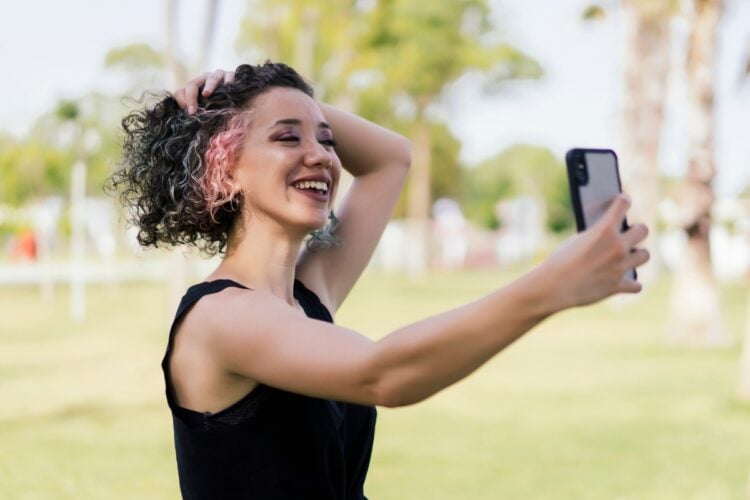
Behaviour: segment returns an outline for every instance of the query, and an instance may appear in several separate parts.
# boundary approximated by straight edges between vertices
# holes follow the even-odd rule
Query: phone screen
[[[585,151],[583,154],[587,171],[588,182],[584,184],[579,183],[579,190],[585,227],[589,227],[597,222],[604,214],[613,200],[621,192],[616,155],[612,152]]]

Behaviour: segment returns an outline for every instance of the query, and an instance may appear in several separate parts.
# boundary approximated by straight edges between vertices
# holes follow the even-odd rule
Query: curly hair
[[[109,193],[119,193],[120,202],[130,210],[130,221],[138,230],[137,240],[143,246],[172,246],[184,244],[192,245],[208,255],[215,255],[225,250],[229,233],[239,208],[241,194],[234,190],[229,177],[229,170],[241,152],[248,124],[246,111],[257,97],[275,87],[296,88],[313,98],[313,90],[296,71],[284,64],[267,61],[264,65],[241,65],[236,69],[234,82],[221,85],[208,97],[199,96],[199,110],[191,115],[181,108],[173,96],[162,93],[160,101],[129,113],[122,121],[124,132],[123,153],[119,168],[107,181],[105,188]]]

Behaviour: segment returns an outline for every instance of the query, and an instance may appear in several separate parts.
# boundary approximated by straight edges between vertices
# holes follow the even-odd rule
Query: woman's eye
[[[288,142],[298,141],[300,139],[296,136],[292,135],[286,135],[278,138],[279,141]]]
[[[318,141],[322,144],[330,147],[334,147],[334,149],[337,145],[336,141],[332,138],[328,139],[325,139]]]

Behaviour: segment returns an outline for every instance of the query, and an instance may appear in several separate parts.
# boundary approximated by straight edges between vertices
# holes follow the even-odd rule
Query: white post
[[[71,184],[71,236],[69,273],[70,281],[70,317],[77,322],[82,322],[85,317],[86,307],[84,266],[85,252],[84,228],[85,222],[85,216],[84,212],[85,198],[86,167],[84,161],[78,160],[73,165]]]

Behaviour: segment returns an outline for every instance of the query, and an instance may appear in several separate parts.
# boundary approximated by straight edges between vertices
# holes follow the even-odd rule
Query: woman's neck
[[[255,223],[244,224],[242,228],[234,228],[228,242],[226,255],[215,271],[210,275],[209,279],[229,278],[255,290],[269,292],[294,306],[293,287],[296,263],[304,236],[294,236],[274,228],[270,224]]]

